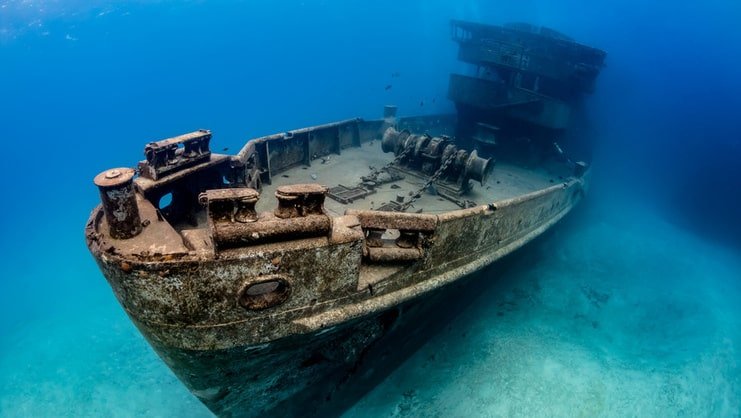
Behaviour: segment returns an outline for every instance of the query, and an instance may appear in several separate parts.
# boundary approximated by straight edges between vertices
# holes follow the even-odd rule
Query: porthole
[[[261,310],[273,307],[284,303],[290,295],[290,284],[284,278],[275,276],[268,279],[248,283],[239,291],[238,301],[239,305],[248,310]]]
[[[172,193],[168,193],[162,196],[161,196],[158,202],[158,207],[161,211],[169,207],[172,203],[173,198]]]

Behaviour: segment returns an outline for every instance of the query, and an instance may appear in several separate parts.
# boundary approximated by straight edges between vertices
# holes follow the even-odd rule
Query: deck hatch
[[[353,187],[348,187],[340,184],[340,185],[330,188],[328,192],[327,196],[336,201],[343,204],[350,204],[356,200],[361,199],[376,192],[374,189],[368,189],[359,186]]]

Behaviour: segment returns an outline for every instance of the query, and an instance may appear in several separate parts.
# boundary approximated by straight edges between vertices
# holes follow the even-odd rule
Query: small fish
[[[424,105],[424,101],[420,101],[420,107],[423,107]]]
[[[224,147],[222,150],[222,152],[225,152],[229,150],[229,148],[228,147]]]
[[[391,86],[393,85],[389,84],[385,86],[385,90],[387,91],[391,89],[393,87]]]
[[[397,71],[396,71],[391,74],[392,79],[393,78],[398,78],[400,75],[401,74]]]
[[[432,100],[432,103],[435,103],[436,99],[436,98],[435,96]]]

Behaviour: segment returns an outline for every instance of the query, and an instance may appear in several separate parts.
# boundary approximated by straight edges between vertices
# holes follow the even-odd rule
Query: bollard
[[[143,230],[133,186],[134,170],[129,168],[116,168],[107,170],[97,175],[94,179],[94,183],[99,189],[102,204],[111,237],[115,239],[129,239],[139,234]]]
[[[278,206],[274,212],[275,216],[282,219],[302,217],[309,215],[323,215],[324,211],[323,204],[328,188],[325,186],[317,184],[293,184],[278,187],[275,195],[278,200]]]

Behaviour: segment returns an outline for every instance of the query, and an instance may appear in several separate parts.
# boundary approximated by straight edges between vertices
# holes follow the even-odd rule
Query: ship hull
[[[426,314],[434,312],[435,300],[446,297],[448,290],[440,290],[430,297],[408,302],[369,317],[352,320],[332,329],[299,336],[292,336],[267,344],[209,351],[196,351],[153,345],[160,356],[197,397],[215,414],[222,417],[293,416],[337,416],[393,369],[429,336],[431,325],[440,326],[443,314],[437,321],[430,321]]]
[[[498,275],[494,270],[488,269],[462,278],[456,282],[418,298],[370,316],[349,321],[333,328],[306,335],[293,336],[266,344],[207,351],[184,350],[160,345],[155,341],[150,341],[159,355],[196,396],[216,415],[222,417],[250,417],[339,416],[393,371],[422,345],[438,332],[442,330],[487,287],[493,283]]]
[[[463,304],[475,297],[476,291],[486,280],[473,273],[495,262],[545,232],[569,212],[582,198],[587,180],[583,178],[500,203],[497,207],[477,208],[441,216],[434,245],[430,250],[437,262],[429,268],[418,272],[409,285],[389,289],[376,285],[377,297],[324,311],[306,312],[289,317],[220,324],[213,326],[164,326],[153,321],[141,321],[151,310],[142,310],[143,303],[132,298],[134,288],[139,296],[143,287],[162,286],[161,272],[124,271],[120,264],[103,257],[98,260],[117,296],[131,318],[159,355],[192,392],[216,415],[228,417],[275,416],[324,416],[337,415],[392,370],[432,334],[444,326]],[[193,282],[207,283],[214,281],[207,275],[227,261],[217,261],[210,268],[201,265]],[[275,339],[250,330],[256,325],[262,330],[280,330],[286,334]],[[173,298],[170,308],[162,307],[161,312],[176,311]],[[168,274],[178,275],[176,264],[167,269]],[[302,324],[302,333],[286,324]],[[150,294],[161,295],[161,291],[149,289]],[[317,264],[302,260],[298,264],[307,265]],[[338,258],[330,254],[322,259]],[[183,298],[182,285],[178,298]]]

